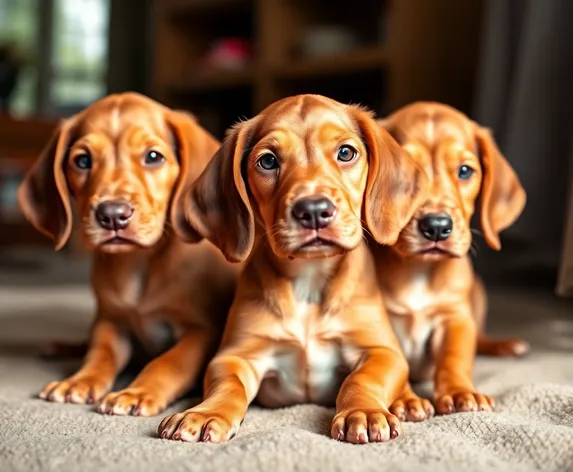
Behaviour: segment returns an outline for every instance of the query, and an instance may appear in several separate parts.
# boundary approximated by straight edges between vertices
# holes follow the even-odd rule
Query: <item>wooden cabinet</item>
[[[417,99],[444,101],[467,112],[470,108],[477,61],[482,0],[356,0],[352,2],[337,0],[155,0],[152,15],[152,40],[151,95],[168,105],[192,110],[207,128],[220,138],[227,127],[242,117],[250,117],[275,100],[297,93],[321,93],[344,102],[362,103],[379,113],[386,113]],[[244,38],[252,45],[253,57],[244,67],[225,69],[207,66],[205,55],[214,42],[223,37]],[[350,34],[356,43],[351,47],[334,48],[334,39],[319,35],[324,26],[333,26]],[[326,46],[332,49],[329,54],[309,54],[310,49]]]

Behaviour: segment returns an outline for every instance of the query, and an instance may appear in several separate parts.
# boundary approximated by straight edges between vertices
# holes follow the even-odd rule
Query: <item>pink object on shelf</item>
[[[248,42],[241,38],[224,38],[215,42],[206,54],[206,64],[208,67],[222,69],[238,69],[246,67],[251,61],[252,57],[252,51]]]

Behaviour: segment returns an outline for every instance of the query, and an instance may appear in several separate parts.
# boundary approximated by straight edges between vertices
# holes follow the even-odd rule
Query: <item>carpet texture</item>
[[[62,378],[78,367],[78,361],[48,361],[36,355],[47,341],[55,339],[81,339],[85,334],[91,315],[92,300],[85,287],[6,287],[0,287],[0,472],[71,471],[120,471],[124,472],[167,471],[223,471],[228,472],[255,471],[393,471],[560,471],[573,470],[573,317],[570,303],[554,299],[550,294],[522,293],[494,293],[491,298],[491,331],[498,334],[520,334],[532,343],[534,352],[525,359],[511,360],[479,358],[475,376],[479,390],[495,395],[499,408],[493,413],[457,414],[433,419],[419,424],[405,423],[403,436],[385,444],[351,445],[333,441],[327,436],[334,411],[310,405],[274,410],[251,408],[237,437],[224,445],[181,443],[158,439],[156,435],[157,426],[164,415],[154,418],[110,417],[97,414],[88,406],[50,404],[34,398],[46,382]],[[168,409],[173,412],[188,406],[192,400],[184,400]],[[130,377],[124,374],[117,386],[125,385]]]

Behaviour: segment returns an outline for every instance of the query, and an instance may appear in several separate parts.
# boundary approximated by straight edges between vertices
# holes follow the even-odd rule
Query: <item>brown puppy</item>
[[[422,380],[434,375],[435,385],[434,401],[440,414],[462,411],[490,410],[494,403],[490,397],[476,392],[472,379],[473,362],[476,351],[494,355],[521,355],[528,350],[527,344],[519,340],[489,340],[483,333],[486,310],[486,298],[483,286],[474,273],[468,254],[472,239],[470,224],[477,197],[481,195],[481,224],[486,241],[493,249],[500,250],[499,232],[506,228],[520,215],[525,203],[525,193],[517,177],[496,146],[489,130],[482,128],[461,113],[447,106],[435,103],[415,103],[398,111],[381,123],[425,170],[430,182],[429,192],[392,247],[379,247],[375,250],[377,271],[387,310],[410,365],[411,379]],[[430,403],[416,397],[408,386],[400,400],[393,405],[392,410],[401,419],[420,420],[434,413]]]
[[[72,197],[81,219],[81,230],[87,246],[93,251],[92,285],[97,301],[97,310],[83,367],[68,379],[49,383],[40,394],[41,398],[56,402],[91,403],[98,401],[112,388],[115,379],[130,358],[131,348],[130,335],[134,335],[154,355],[171,347],[147,365],[127,389],[107,395],[98,406],[99,412],[120,415],[155,415],[194,384],[199,373],[215,350],[233,294],[237,268],[226,262],[217,249],[207,242],[196,245],[183,244],[170,228],[170,207],[177,208],[180,192],[199,175],[219,146],[218,142],[197,124],[191,115],[169,109],[141,95],[127,93],[105,97],[70,119],[64,121],[19,189],[19,202],[24,213],[37,229],[52,237],[58,250],[66,243],[72,228]],[[162,328],[176,339],[176,343],[167,345],[159,337]],[[180,217],[173,211],[174,223]]]
[[[265,406],[278,407],[300,403],[337,404],[331,432],[333,438],[358,443],[389,440],[399,434],[399,421],[387,409],[404,387],[407,377],[407,365],[386,316],[376,280],[373,262],[363,237],[361,217],[378,242],[395,239],[415,207],[424,174],[367,112],[317,95],[303,95],[284,99],[268,107],[258,116],[233,128],[216,156],[183,201],[190,226],[187,236],[192,239],[195,231],[214,242],[230,260],[249,260],[239,282],[220,350],[207,369],[204,402],[186,411],[166,418],[159,427],[159,436],[187,441],[221,442],[230,439],[237,431],[251,402],[256,398]],[[401,205],[391,205],[383,218],[375,209],[377,201],[387,203],[398,191]]]

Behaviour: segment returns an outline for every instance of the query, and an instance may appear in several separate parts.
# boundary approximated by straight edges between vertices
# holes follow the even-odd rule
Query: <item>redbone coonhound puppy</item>
[[[378,277],[390,318],[409,363],[411,379],[422,380],[435,376],[434,398],[437,412],[443,414],[459,411],[490,410],[495,403],[489,396],[476,392],[472,379],[473,362],[476,352],[494,355],[522,355],[528,350],[528,345],[519,339],[491,340],[483,334],[486,311],[486,295],[482,283],[475,274],[468,254],[472,239],[470,220],[474,212],[477,196],[481,197],[481,224],[485,240],[493,249],[500,250],[499,233],[517,219],[525,205],[526,195],[515,173],[499,151],[489,130],[481,127],[453,108],[435,103],[415,103],[402,109],[380,122],[425,170],[430,182],[427,198],[421,202],[414,215],[392,247],[378,247],[375,251]],[[430,403],[417,397],[408,386],[401,399],[393,405],[392,410],[400,419],[421,420],[434,414]]]
[[[69,378],[48,384],[39,395],[42,399],[55,402],[92,403],[99,401],[98,412],[120,415],[156,415],[192,385],[216,349],[233,293],[238,268],[228,263],[216,248],[206,241],[196,245],[184,244],[173,232],[169,221],[177,222],[177,201],[184,188],[199,175],[219,146],[218,142],[197,124],[191,115],[169,109],[141,95],[127,93],[103,98],[75,116],[63,122],[19,189],[19,201],[23,212],[36,228],[54,239],[57,250],[66,243],[72,229],[72,199],[79,214],[83,239],[93,253],[92,286],[97,302],[96,316],[91,331],[89,345],[82,367]],[[130,357],[133,337],[153,355],[163,352],[146,366],[127,389],[106,395]],[[174,344],[164,343],[170,340],[161,334],[167,334],[176,340]]]
[[[403,389],[408,375],[407,364],[388,320],[377,284],[372,257],[363,239],[362,217],[376,240],[383,244],[394,239],[412,214],[423,183],[423,173],[366,111],[315,95],[301,95],[278,101],[254,118],[231,129],[221,149],[185,198],[181,199],[189,225],[183,236],[193,240],[197,233],[216,244],[230,261],[248,260],[239,281],[220,349],[207,368],[204,402],[184,412],[165,418],[158,429],[160,437],[188,441],[222,442],[236,434],[249,405],[256,397],[263,406],[278,407],[300,403],[337,404],[331,432],[332,438],[357,443],[388,440],[399,435],[400,422],[387,410]],[[384,215],[377,212],[379,201],[386,205]]]

